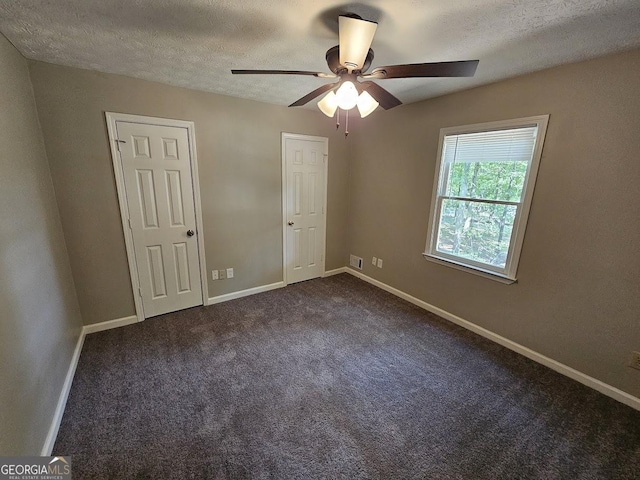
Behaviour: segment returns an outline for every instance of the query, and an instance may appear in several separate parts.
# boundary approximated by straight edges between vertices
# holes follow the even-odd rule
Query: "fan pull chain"
[[[345,109],[344,113],[345,117],[345,136],[346,138],[349,134],[349,111]],[[334,115],[336,119],[336,129],[339,129],[340,125],[340,108],[337,108],[335,113]]]
[[[349,113],[348,109],[345,113],[345,137],[347,137],[349,133],[348,129],[349,119]]]

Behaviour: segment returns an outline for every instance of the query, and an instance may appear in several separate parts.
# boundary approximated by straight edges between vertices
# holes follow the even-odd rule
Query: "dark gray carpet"
[[[510,351],[344,273],[209,307],[200,307],[158,317],[135,325],[87,336],[54,450],[56,454],[72,455],[74,479],[128,478],[287,479],[502,479],[638,479],[640,474],[640,413]]]

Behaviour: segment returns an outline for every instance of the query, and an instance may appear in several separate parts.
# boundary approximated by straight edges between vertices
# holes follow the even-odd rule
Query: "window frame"
[[[521,253],[541,157],[549,118],[549,114],[515,119],[442,128],[440,132],[435,169],[435,173],[425,250],[423,256],[428,260],[505,283],[513,283],[517,281],[516,275]],[[437,238],[439,231],[439,222],[443,201],[457,196],[444,195],[445,182],[448,177],[448,166],[442,169],[442,156],[445,136],[504,130],[538,126],[532,158],[528,165],[523,187],[523,194],[521,202],[469,199],[479,203],[497,203],[503,205],[516,205],[516,212],[505,267],[501,268],[442,252],[437,250]]]

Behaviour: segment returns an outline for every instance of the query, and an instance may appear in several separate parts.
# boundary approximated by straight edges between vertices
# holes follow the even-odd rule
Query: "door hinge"
[[[141,297],[143,296],[141,288],[139,288],[138,291],[140,297]]]
[[[117,139],[113,139],[116,143],[118,150],[119,152],[120,150],[120,144],[125,143],[127,142],[124,140]]]
[[[130,230],[132,230],[131,220],[132,219],[128,218],[128,225]]]

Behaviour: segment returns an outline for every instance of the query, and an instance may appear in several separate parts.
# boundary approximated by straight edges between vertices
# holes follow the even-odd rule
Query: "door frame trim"
[[[105,112],[111,155],[113,166],[121,220],[123,229],[129,270],[137,320],[138,322],[145,321],[142,299],[139,294],[140,284],[136,264],[132,230],[129,227],[129,219],[123,168],[120,159],[118,145],[116,141],[116,121],[122,121],[132,123],[182,128],[186,128],[188,137],[196,223],[202,299],[203,305],[208,305],[208,277],[207,279],[203,221],[196,148],[195,129],[194,122],[181,120],[111,112]]]
[[[287,184],[286,177],[286,139],[292,139],[318,141],[323,142],[327,153],[324,156],[324,189],[323,208],[324,212],[323,223],[323,247],[322,272],[326,263],[327,235],[327,218],[328,212],[327,208],[328,188],[329,141],[328,137],[315,136],[283,132],[281,134],[281,171],[282,175],[281,188],[282,210],[283,243],[282,258],[283,280],[284,286],[288,285],[287,274],[287,205],[286,188]]]

